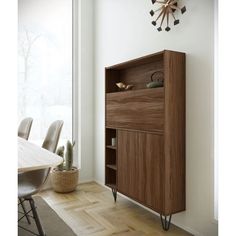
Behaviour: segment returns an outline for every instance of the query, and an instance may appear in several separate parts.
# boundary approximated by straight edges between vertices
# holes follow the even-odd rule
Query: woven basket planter
[[[55,192],[64,193],[66,193],[71,192],[75,190],[77,186],[79,177],[79,170],[75,167],[73,167],[72,170],[68,171],[60,171],[55,168],[52,170],[51,175],[51,183],[53,188]]]

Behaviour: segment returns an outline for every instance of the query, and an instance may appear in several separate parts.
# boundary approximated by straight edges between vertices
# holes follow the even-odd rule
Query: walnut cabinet
[[[161,218],[162,225],[164,230],[168,230],[170,225],[171,215],[185,210],[185,53],[164,50],[164,51],[133,60],[109,67],[105,69],[106,90],[105,93],[105,184],[111,188],[116,202],[117,192],[121,193],[151,209],[159,213]],[[158,71],[159,77],[164,81],[162,87],[152,88],[145,87],[150,81],[150,77]],[[115,83],[122,82],[127,85],[131,83],[134,87],[130,90],[121,92]]]

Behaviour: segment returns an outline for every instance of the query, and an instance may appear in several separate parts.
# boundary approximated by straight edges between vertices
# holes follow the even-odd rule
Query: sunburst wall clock
[[[170,16],[172,17],[174,21],[174,25],[176,25],[180,22],[175,15],[176,12],[179,11],[183,14],[186,12],[186,8],[184,5],[181,9],[179,6],[179,0],[166,0],[160,1],[156,0],[152,0],[152,4],[158,4],[158,6],[156,10],[151,10],[150,13],[151,16],[156,16],[157,13],[157,15],[156,19],[152,21],[152,23],[155,27],[157,25],[157,21],[161,18],[160,24],[158,28],[157,29],[158,31],[162,31],[162,26],[165,19],[166,17],[166,27],[165,29],[167,32],[171,30],[170,26],[169,25]]]

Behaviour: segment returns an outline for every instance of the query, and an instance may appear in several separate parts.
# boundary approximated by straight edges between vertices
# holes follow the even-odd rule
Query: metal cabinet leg
[[[113,196],[114,198],[115,203],[116,202],[117,196],[117,190],[116,189],[112,189]]]
[[[171,219],[172,215],[169,215],[169,219],[168,220],[168,216],[163,216],[161,213],[160,215],[161,221],[163,229],[166,231],[168,231],[170,227]]]

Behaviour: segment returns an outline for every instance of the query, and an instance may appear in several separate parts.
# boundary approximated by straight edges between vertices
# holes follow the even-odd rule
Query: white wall
[[[180,16],[180,24],[172,28],[169,33],[164,32],[158,33],[151,24],[151,19],[149,12],[152,8],[151,1],[123,0],[96,0],[94,10],[95,14],[94,19],[95,36],[94,41],[95,58],[94,67],[94,93],[95,113],[94,122],[95,134],[94,143],[95,147],[94,154],[94,172],[96,181],[104,184],[104,80],[104,67],[166,49],[181,51],[187,53],[186,64],[186,90],[187,100],[186,104],[187,108],[186,116],[187,120],[186,127],[186,140],[187,144],[186,149],[186,187],[187,211],[173,216],[173,222],[178,225],[190,231],[195,235],[201,235],[210,236],[217,235],[217,225],[214,221],[213,208],[214,210],[213,183],[213,88],[213,64],[214,60],[213,56],[214,48],[214,0],[182,1],[186,3],[187,11],[184,16]]]
[[[93,135],[94,129],[93,125],[94,111],[93,92],[94,88],[93,81],[93,0],[78,0],[78,29],[79,27],[78,36],[78,43],[79,41],[78,50],[79,59],[78,62],[78,85],[79,97],[78,124],[79,154],[81,163],[80,176],[79,183],[83,182],[90,181],[94,179],[93,163],[93,152],[94,140]]]

